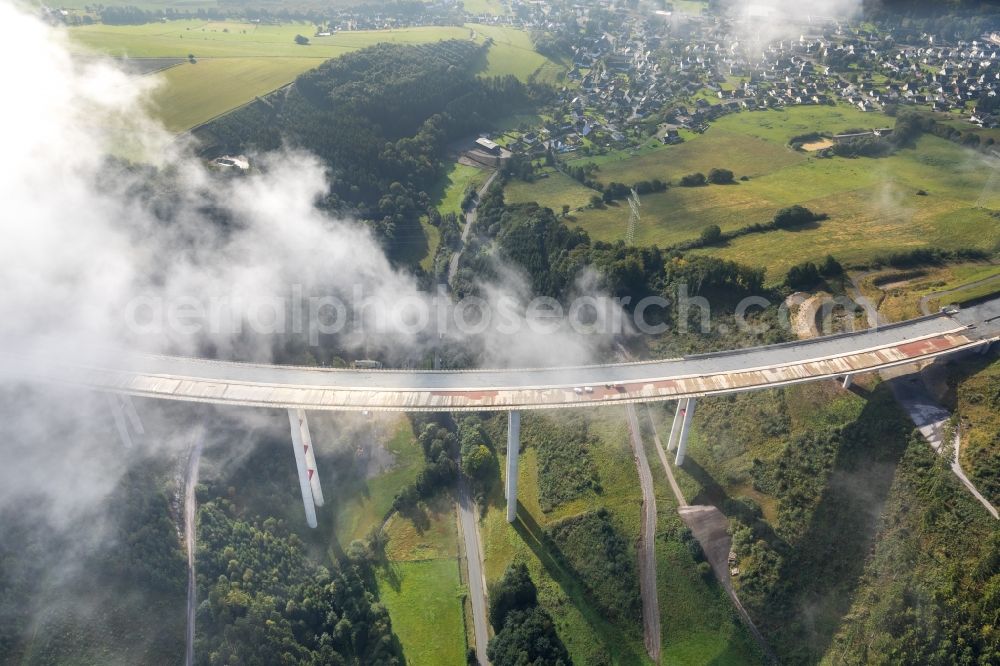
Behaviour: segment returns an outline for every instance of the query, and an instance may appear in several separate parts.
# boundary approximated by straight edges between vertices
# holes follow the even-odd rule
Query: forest
[[[545,94],[545,89],[522,85],[515,77],[477,78],[489,47],[469,41],[452,40],[424,45],[381,44],[336,58],[300,76],[293,84],[196,130],[208,152],[267,152],[285,147],[306,149],[320,158],[329,168],[331,190],[321,206],[336,213],[357,215],[368,222],[392,259],[401,257],[409,245],[424,239],[418,220],[431,207],[427,193],[442,176],[446,153],[453,142],[473,136],[495,118],[534,103],[532,99]]]

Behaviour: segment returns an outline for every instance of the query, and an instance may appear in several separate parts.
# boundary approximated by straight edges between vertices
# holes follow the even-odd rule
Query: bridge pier
[[[145,435],[144,427],[132,400],[131,396],[108,393],[105,396],[115,422],[116,427],[123,445],[126,449],[132,448],[134,443],[133,435]]]
[[[310,476],[315,477],[315,472],[311,476],[307,468],[305,448],[302,437],[302,424],[297,413],[303,410],[289,409],[287,411],[289,420],[293,447],[300,487],[307,523],[310,528],[317,528],[317,520]]]
[[[853,382],[853,377],[849,374],[843,375],[842,386],[844,389],[848,389],[852,386]]]
[[[111,412],[121,441],[124,448],[129,449],[133,448],[133,441],[127,425],[125,413],[121,402],[118,395],[106,392],[105,396],[108,406]]]
[[[675,465],[679,467],[683,464],[686,453],[686,447],[695,410],[696,402],[695,398],[687,398],[684,406],[683,413],[683,421],[680,430],[675,461]]]
[[[305,409],[295,409],[296,417],[299,425],[305,458],[307,473],[310,483],[314,505],[321,508],[324,504],[324,499],[317,467],[314,447],[312,441]]]
[[[688,403],[688,398],[683,398],[678,400],[675,406],[675,415],[672,424],[668,440],[667,450],[673,451],[677,448],[678,440],[685,413]]]
[[[518,469],[520,434],[520,416],[519,411],[513,410],[508,413],[508,435],[506,465],[506,474],[505,495],[507,502],[507,509],[506,518],[509,523],[513,523],[516,519],[517,503]]]

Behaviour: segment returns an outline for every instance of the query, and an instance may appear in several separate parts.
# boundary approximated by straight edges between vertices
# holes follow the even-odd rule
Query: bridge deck
[[[71,363],[7,363],[8,370],[22,378],[56,382],[140,396],[199,402],[282,408],[345,410],[467,411],[546,408],[657,401],[765,388],[879,369],[933,358],[1000,338],[1000,302],[993,302],[952,315],[940,314],[867,331],[791,343],[657,361],[562,368],[450,371],[351,370],[248,364],[162,356],[122,355],[95,365]]]

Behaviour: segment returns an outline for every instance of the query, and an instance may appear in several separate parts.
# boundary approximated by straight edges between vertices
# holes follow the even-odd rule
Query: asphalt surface
[[[120,352],[86,356],[77,350],[34,356],[3,353],[0,374],[19,380],[59,383],[138,396],[186,401],[263,407],[344,410],[471,411],[576,407],[670,400],[787,385],[859,372],[877,371],[975,347],[1000,338],[1000,299],[952,315],[940,314],[858,332],[733,351],[671,359],[574,367],[465,371],[353,370],[240,363]]]
[[[459,499],[458,503],[459,517],[465,546],[468,575],[468,587],[473,617],[476,653],[480,666],[489,665],[486,652],[489,636],[485,580],[482,565],[482,555],[479,540],[476,504],[472,501],[470,488],[464,476],[460,476],[458,487]]]
[[[635,405],[627,404],[626,412],[631,445],[637,466],[642,498],[643,519],[641,524],[638,557],[644,640],[647,652],[654,663],[659,663],[661,648],[661,629],[658,597],[655,549],[657,515],[652,475],[642,441]]]

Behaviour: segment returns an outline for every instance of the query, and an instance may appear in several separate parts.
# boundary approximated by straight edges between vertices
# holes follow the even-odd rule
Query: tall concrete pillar
[[[313,500],[316,507],[322,507],[324,504],[324,498],[318,473],[318,468],[316,463],[315,452],[311,437],[307,417],[304,409],[295,409],[296,417],[299,424],[305,457],[307,473],[311,487]]]
[[[132,400],[131,396],[123,395],[118,397],[119,398],[124,409],[124,412],[128,419],[134,431],[139,435],[144,435],[145,433],[144,427]]]
[[[695,410],[696,402],[694,398],[689,398],[684,409],[684,417],[679,436],[679,439],[675,461],[675,465],[680,466],[683,464],[686,452],[687,441],[690,433],[691,425]]]
[[[518,470],[520,430],[520,412],[515,410],[508,413],[508,433],[505,496],[507,500],[507,522],[512,523],[516,520],[517,502]]]
[[[294,454],[307,523],[311,529],[317,527],[317,521],[314,502],[309,475],[307,469],[305,451],[302,439],[300,422],[295,409],[287,409],[288,413]]]
[[[846,374],[843,378],[842,385],[844,389],[848,389],[852,386],[853,380],[852,375]]]
[[[682,424],[689,399],[687,398],[678,399],[675,409],[675,414],[669,436],[668,443],[668,450],[675,450],[677,446]]]
[[[107,403],[111,412],[122,443],[125,448],[129,449],[133,447],[133,441],[126,422],[126,418],[121,401],[117,395],[110,393],[106,393],[105,396]]]

